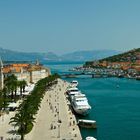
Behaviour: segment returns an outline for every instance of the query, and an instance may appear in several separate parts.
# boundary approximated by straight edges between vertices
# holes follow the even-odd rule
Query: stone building
[[[13,74],[16,76],[19,81],[25,80],[28,83],[35,83],[39,80],[43,78],[48,77],[51,73],[50,74],[50,69],[45,67],[40,64],[39,64],[38,60],[35,64],[19,63],[21,64],[16,63],[14,64],[10,64],[3,66],[2,60],[0,58],[0,89],[3,89],[4,83],[3,85],[4,81],[4,77],[5,78]]]

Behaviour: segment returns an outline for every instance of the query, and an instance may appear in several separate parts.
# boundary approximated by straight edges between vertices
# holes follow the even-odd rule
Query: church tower
[[[2,90],[4,87],[4,81],[3,68],[3,63],[0,57],[0,89]]]
[[[37,58],[35,65],[38,65],[39,67],[40,63],[38,59]]]

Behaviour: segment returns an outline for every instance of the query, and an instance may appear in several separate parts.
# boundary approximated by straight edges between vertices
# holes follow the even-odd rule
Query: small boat
[[[87,139],[85,140],[98,140],[96,138],[89,136],[85,138]]]
[[[78,81],[77,80],[73,80],[71,83],[72,87],[77,87],[78,85]]]
[[[97,128],[96,121],[94,120],[89,120],[80,119],[78,120],[78,124],[80,127],[91,128]]]

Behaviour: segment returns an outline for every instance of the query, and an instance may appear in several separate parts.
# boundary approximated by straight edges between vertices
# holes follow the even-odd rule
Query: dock
[[[40,110],[39,111],[36,117],[36,122],[31,132],[27,135],[26,134],[25,140],[40,140],[38,139],[45,140],[82,140],[81,134],[78,126],[76,120],[75,116],[72,112],[69,106],[70,103],[69,102],[66,97],[66,93],[65,95],[66,90],[69,85],[68,83],[59,79],[57,85],[54,85],[51,89],[47,90],[45,95],[42,101]]]

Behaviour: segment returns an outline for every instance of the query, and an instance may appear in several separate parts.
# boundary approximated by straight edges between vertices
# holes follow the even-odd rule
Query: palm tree
[[[22,93],[25,92],[25,87],[27,86],[27,82],[24,80],[20,81],[18,81],[18,85],[20,89],[20,93],[22,97]]]
[[[10,87],[11,95],[11,99],[15,98],[16,97],[17,85],[17,81],[14,81],[9,84],[11,84]],[[15,96],[14,94],[15,91]]]
[[[1,89],[0,92],[0,112],[2,110],[3,102],[3,95],[1,94],[3,94]]]
[[[24,140],[25,130],[25,119],[24,114],[18,113],[14,116],[16,117],[13,117],[9,120],[12,120],[8,123],[14,123],[14,125],[19,127],[18,132],[21,136],[21,140]]]
[[[23,92],[25,92],[25,88],[27,85],[27,83],[24,79],[22,82],[22,86]]]
[[[4,83],[5,81],[5,85],[7,88],[9,93],[11,93],[11,99],[15,98],[14,97],[14,90],[16,93],[17,87],[17,77],[13,74],[9,76],[5,79]]]
[[[20,96],[22,96],[22,82],[20,81],[18,81],[18,86],[20,89]]]
[[[24,103],[19,111],[15,116],[11,118],[9,123],[11,124],[12,123],[16,126],[14,127],[18,127],[17,133],[20,134],[21,138],[21,140],[24,140],[25,134],[30,133],[28,132],[32,130],[29,129],[29,126],[32,126],[33,127],[34,118],[33,117],[30,113],[27,112],[27,108],[24,107],[25,103]]]
[[[46,84],[47,85],[51,86],[58,77],[57,75],[54,75],[40,80],[36,83],[35,87],[31,93],[22,103],[19,107],[18,113],[12,118],[11,119],[10,123],[14,123],[16,127],[17,125],[18,127],[18,132],[21,136],[21,140],[24,140],[25,133],[26,134],[30,132],[33,126],[34,120],[35,119],[34,117],[38,110],[39,110],[40,104],[42,100],[45,93],[46,88]],[[22,80],[21,82],[20,80],[21,92],[23,87],[24,89],[25,84],[24,82],[24,85]],[[30,130],[29,128],[30,125]],[[24,86],[22,86],[23,84]]]
[[[6,87],[5,86],[3,90],[0,90],[0,110],[2,110],[2,108],[4,112],[8,104],[7,91]]]

